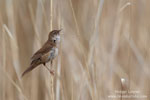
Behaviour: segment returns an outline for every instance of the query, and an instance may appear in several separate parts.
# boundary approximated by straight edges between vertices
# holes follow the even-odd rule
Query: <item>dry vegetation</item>
[[[135,98],[129,98],[129,100],[150,100],[150,26],[150,0],[76,0],[4,0],[0,0],[0,100],[112,100],[108,95],[115,94],[115,90],[133,90],[141,92],[137,95],[145,95],[148,97],[143,99]],[[22,78],[20,77],[22,72],[29,66],[31,55],[47,40],[47,36],[50,30],[55,29],[59,29],[63,28],[63,33],[61,42],[59,55],[54,62],[56,73],[55,77],[51,77],[49,73],[42,65]],[[115,98],[114,100],[127,100],[124,98]],[[126,80],[121,79],[122,77]]]

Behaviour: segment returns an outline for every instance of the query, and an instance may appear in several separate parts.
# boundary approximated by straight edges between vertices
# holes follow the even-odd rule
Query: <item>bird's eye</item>
[[[56,40],[54,40],[54,43],[56,43]]]

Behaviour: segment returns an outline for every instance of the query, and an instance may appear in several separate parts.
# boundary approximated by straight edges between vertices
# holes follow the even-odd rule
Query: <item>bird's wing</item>
[[[47,43],[45,43],[42,48],[37,51],[32,57],[31,60],[33,61],[38,59],[42,57],[41,56],[47,53],[52,49],[52,45],[51,45]]]

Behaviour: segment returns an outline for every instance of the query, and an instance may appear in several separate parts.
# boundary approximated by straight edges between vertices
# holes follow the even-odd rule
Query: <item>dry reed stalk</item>
[[[7,47],[3,47],[3,56],[4,60],[3,58],[3,64],[4,68],[2,68],[2,72],[5,79],[6,78],[4,81],[5,83],[6,79],[17,89],[20,94],[19,96],[20,98],[24,98],[24,100],[28,100],[27,99],[23,93],[21,88],[20,87],[12,78],[7,72],[5,68],[6,66],[6,55],[5,50],[6,52],[5,48]],[[8,39],[7,37],[7,39],[11,40],[10,41],[12,50],[17,48],[16,45],[17,45],[15,41],[16,41],[12,35],[12,33],[11,33],[6,25],[3,25],[3,32],[2,37],[3,35],[3,41],[2,39],[3,43],[3,46],[6,46],[5,42],[6,40],[6,32],[7,34]],[[17,67],[17,68],[19,67],[15,64],[12,66],[14,66],[16,73],[19,73],[17,72],[19,71],[15,68]],[[3,89],[3,93],[4,93],[3,99],[5,100],[5,89]],[[14,59],[17,59],[16,55],[14,55],[13,54]],[[20,79],[19,76],[20,75],[16,74],[18,75],[17,77],[19,78],[17,79]],[[14,51],[12,52],[15,54]]]
[[[81,38],[79,27],[76,17],[72,3],[72,0],[69,0],[69,4],[70,4],[73,16],[73,20],[74,19],[77,32],[77,35],[81,42],[82,39]]]
[[[144,70],[145,74],[147,74],[150,79],[150,75],[149,70],[150,68],[149,68],[147,63],[145,62],[144,58],[136,46],[133,40],[132,39],[131,37],[129,41],[129,39],[127,35],[125,33],[124,35],[125,37],[130,46],[134,53],[140,65],[144,67],[142,70]]]
[[[51,91],[51,100],[55,100],[54,89],[54,75],[51,75],[50,77],[50,81],[51,85],[50,83]],[[53,26],[53,0],[50,0],[50,29],[52,32]],[[53,65],[49,67],[55,67]]]
[[[75,25],[77,30],[77,36],[78,36],[80,42],[79,46],[81,48],[81,47],[84,47],[82,46],[83,40],[82,36],[80,34],[79,26],[75,15],[74,9],[72,4],[72,0],[69,0],[69,3],[71,7],[72,13],[73,14],[73,18],[75,22]],[[87,63],[85,65],[86,66],[86,71],[87,73],[86,73],[87,74],[87,77],[86,77],[88,82],[87,83],[89,84],[90,93],[92,94],[93,92],[91,92],[91,90],[92,88],[91,88],[90,80],[89,80],[90,79],[90,72],[89,72],[88,64]],[[94,96],[93,95],[91,95],[93,99]],[[85,54],[84,57],[86,57]],[[85,62],[86,62],[86,61]],[[88,77],[88,78],[87,77]]]
[[[74,98],[74,93],[73,95],[74,91],[73,93],[74,89],[74,86],[73,88],[74,84],[73,79],[71,79],[71,88],[72,86],[71,95],[71,100],[74,100],[73,96]]]
[[[8,40],[10,43],[9,42],[10,46],[10,50],[11,48],[10,52],[12,56],[11,59],[12,63],[12,67],[14,67],[14,71],[16,72],[10,74],[12,75],[11,78],[9,76],[9,80],[12,80],[15,76],[16,78],[16,80],[15,79],[16,83],[14,82],[15,87],[17,88],[19,92],[18,95],[19,93],[18,97],[19,99],[26,98],[23,93],[20,86],[18,85],[21,83],[20,74],[21,73],[20,70],[19,53],[18,55],[19,50],[17,40],[16,28],[16,24],[15,13],[16,13],[15,8],[12,1],[6,1],[6,8],[7,8],[6,12],[8,20],[8,24],[6,25],[7,24],[3,24],[3,28],[4,28],[8,36]],[[7,75],[7,72],[3,72],[6,73]],[[14,75],[16,74],[17,76]]]
[[[16,27],[15,19],[14,15],[15,13],[14,9],[14,5],[12,5],[10,4],[14,2],[10,1],[9,4],[7,0],[6,2],[6,7],[9,8],[7,10],[8,22],[9,20],[8,27],[4,24],[3,26],[6,31],[7,35],[8,33],[9,38],[11,45],[10,43],[12,52],[12,58],[13,66],[15,70],[16,75],[17,73],[17,77],[19,80],[19,82],[21,82],[20,77],[20,69],[19,65],[20,67],[19,58],[18,51],[19,51],[17,42]],[[8,10],[9,9],[10,7],[10,10]],[[13,13],[10,13],[11,12]],[[15,61],[16,60],[18,61]]]
[[[32,4],[28,4],[29,12],[31,16],[32,25],[33,25],[35,33],[35,39],[33,40],[37,40],[38,44],[42,45],[41,44],[39,34],[36,26],[34,18],[35,18],[33,11],[33,9],[31,5]]]
[[[5,30],[3,27],[2,34],[2,57],[3,55],[2,64],[2,68],[1,68],[5,73],[6,71],[6,44],[5,40],[6,36]],[[3,92],[2,93],[2,100],[5,100],[6,90],[6,80],[3,76],[2,81],[3,79],[2,88]],[[1,74],[3,75],[2,72]]]
[[[61,58],[62,52],[61,53],[62,49],[61,45],[62,47],[62,43],[61,41],[59,48],[59,53],[57,65],[57,76],[58,74],[56,85],[56,100],[60,100],[60,82],[61,68]],[[62,22],[61,18],[61,14],[60,10],[61,11],[59,6],[59,10],[58,21],[58,25],[60,30],[61,28]],[[61,6],[61,5],[60,4],[60,6]]]
[[[126,4],[122,6],[119,10],[119,12],[123,12],[123,10],[126,10],[124,9],[131,5],[130,1],[129,3],[128,1]]]
[[[8,80],[17,90],[20,94],[21,95],[21,99],[28,100],[26,96],[24,94],[22,90],[19,86],[19,85],[14,82],[14,80],[12,80],[11,76],[5,71],[3,69],[3,73],[6,75],[4,77],[8,79]],[[4,100],[5,100],[5,99],[4,98]]]
[[[13,66],[15,70],[16,71],[17,77],[20,80],[20,67],[19,66],[21,65],[19,63],[18,61],[19,61],[19,56],[18,53],[15,53],[18,52],[18,45],[16,40],[18,39],[15,37],[16,35],[13,36],[12,34],[8,28],[4,23],[3,27],[6,30],[6,32],[8,35],[10,40],[10,44],[11,44],[11,49],[13,53],[12,54],[14,55],[12,57],[13,57],[12,60],[15,60],[18,59],[17,61],[13,61]],[[15,33],[14,34],[15,34]]]
[[[99,25],[102,12],[104,1],[105,0],[101,0],[99,4],[98,3],[98,8],[95,19],[94,26],[93,35],[90,39],[89,44],[90,44],[90,48],[88,58],[87,62],[88,60],[88,66],[91,66],[92,67],[93,62],[94,64],[94,48],[97,48],[95,47],[96,45],[96,41],[98,40],[99,32]],[[97,93],[98,90],[95,88],[97,87],[95,82],[93,82],[92,90],[93,92],[93,100],[97,100],[98,98],[98,93],[97,95],[98,91]],[[93,77],[94,75],[94,65],[92,69],[93,69]],[[95,75],[96,77],[96,72]]]
[[[52,31],[53,27],[53,0],[50,0],[50,31]]]
[[[45,24],[46,28],[47,31],[46,32],[48,31],[49,33],[49,26],[48,28],[49,25],[48,18],[46,14],[46,13],[43,2],[45,1],[40,0],[42,1],[40,1],[43,14],[43,15],[45,22],[46,26]]]

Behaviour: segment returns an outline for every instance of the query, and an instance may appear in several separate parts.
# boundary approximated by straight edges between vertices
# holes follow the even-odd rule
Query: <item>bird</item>
[[[60,42],[60,31],[62,30],[53,30],[49,33],[48,38],[48,39],[40,49],[36,52],[35,52],[31,58],[31,62],[29,67],[22,73],[22,77],[26,74],[34,69],[38,66],[42,64],[43,64],[45,68],[49,70],[52,75],[54,75],[54,71],[49,69],[46,65],[46,62],[47,64],[50,60],[52,66],[54,58],[58,55],[58,45]]]

